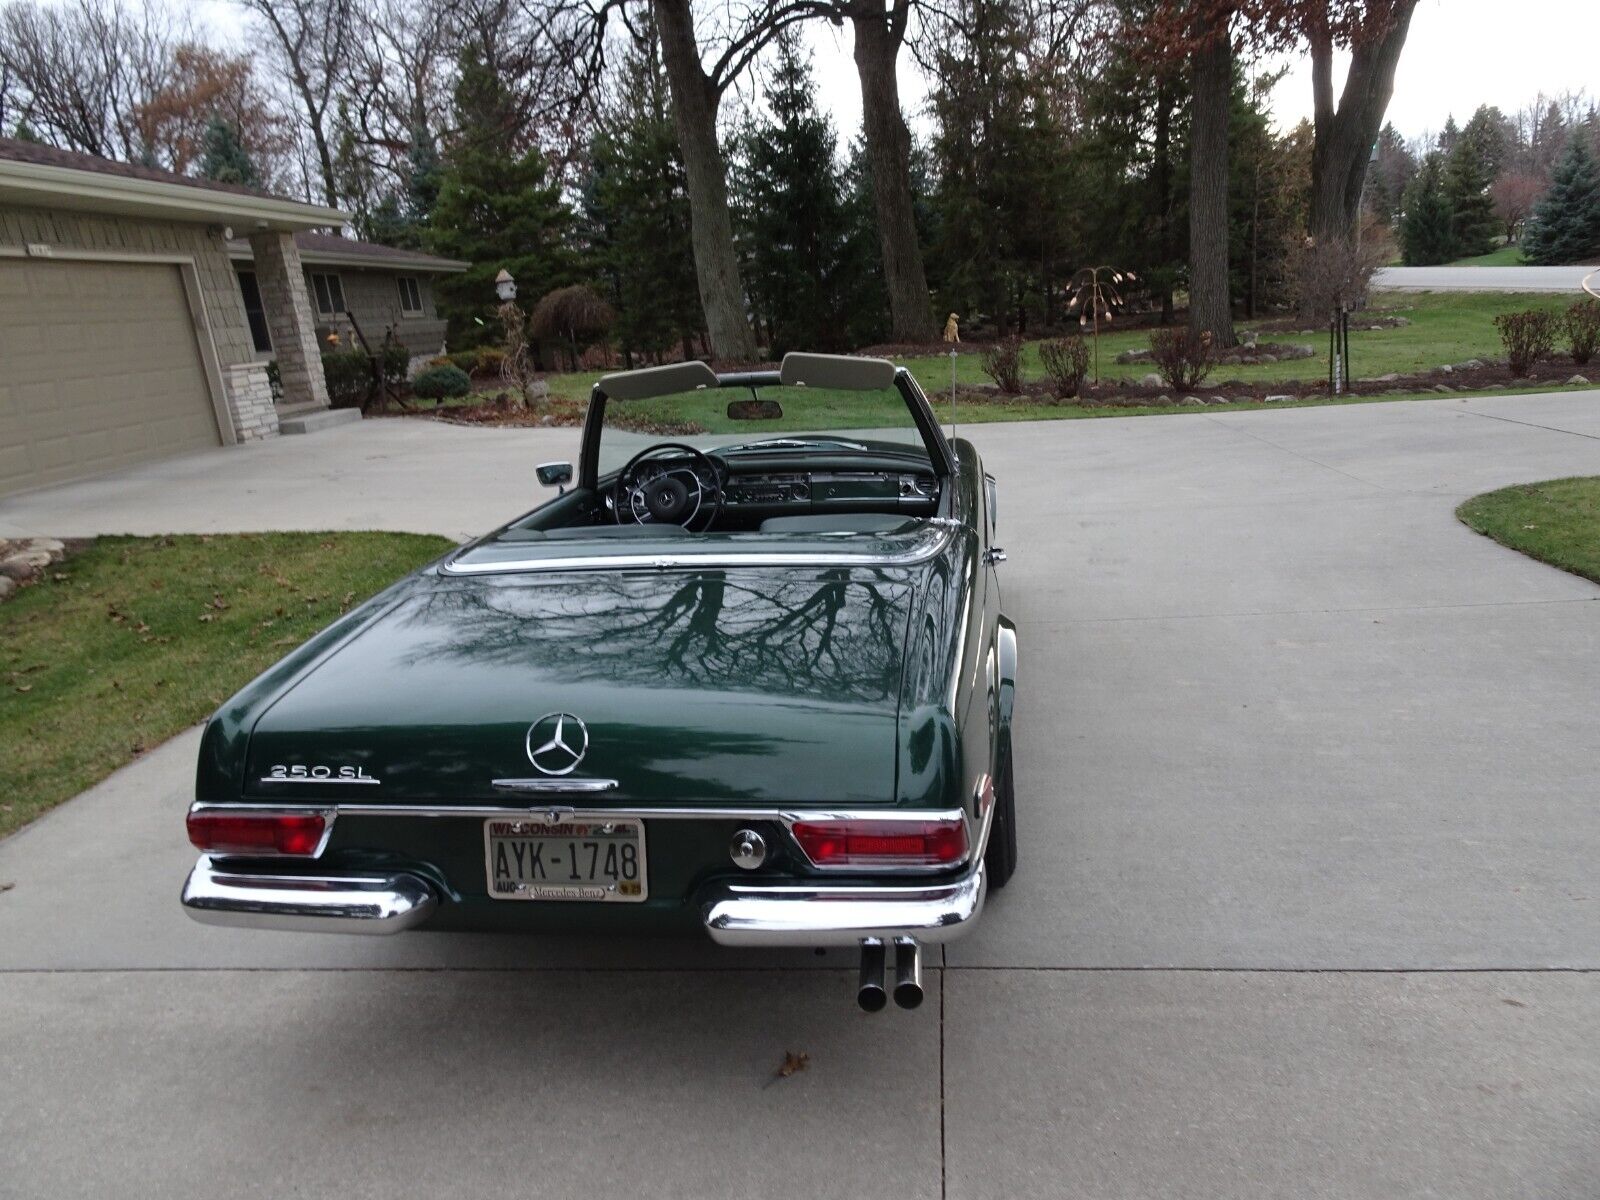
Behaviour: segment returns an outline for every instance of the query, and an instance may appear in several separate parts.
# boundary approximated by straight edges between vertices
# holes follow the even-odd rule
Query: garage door
[[[121,264],[30,259],[0,259],[0,495],[78,478],[191,449],[218,445],[221,439],[178,267],[162,264]]]

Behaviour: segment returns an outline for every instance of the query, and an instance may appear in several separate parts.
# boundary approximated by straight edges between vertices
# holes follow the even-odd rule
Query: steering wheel
[[[703,514],[707,514],[701,532],[711,527],[721,512],[723,501],[719,470],[710,456],[687,444],[664,442],[647,448],[628,461],[616,477],[613,513],[618,525],[634,522],[638,524],[657,523],[677,524],[686,528]],[[642,469],[651,458],[665,452],[674,452],[689,458],[691,462],[667,467],[641,480]],[[718,483],[708,488],[701,479],[698,468],[703,468]]]

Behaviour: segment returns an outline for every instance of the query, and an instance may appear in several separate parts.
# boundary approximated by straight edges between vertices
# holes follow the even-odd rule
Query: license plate
[[[643,826],[641,821],[573,822],[545,824],[528,820],[489,819],[484,826],[488,894],[493,899],[541,901],[640,902],[648,896]]]

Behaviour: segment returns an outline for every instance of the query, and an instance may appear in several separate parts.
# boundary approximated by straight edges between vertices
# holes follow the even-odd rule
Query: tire
[[[1007,733],[1003,738],[997,757],[994,781],[995,807],[985,859],[985,867],[988,886],[993,889],[1003,888],[1015,872],[1018,862],[1018,849],[1014,783],[1010,737]]]

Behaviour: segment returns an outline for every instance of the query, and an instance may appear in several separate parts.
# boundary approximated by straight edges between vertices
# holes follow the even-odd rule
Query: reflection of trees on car
[[[837,569],[803,580],[784,574],[704,572],[686,575],[672,589],[662,589],[659,577],[618,574],[564,580],[561,589],[496,585],[428,595],[401,617],[428,630],[410,656],[417,662],[447,658],[493,659],[498,665],[558,673],[571,681],[635,682],[642,686],[713,686],[725,690],[801,695],[855,702],[889,698],[899,687],[909,585],[903,572]]]

